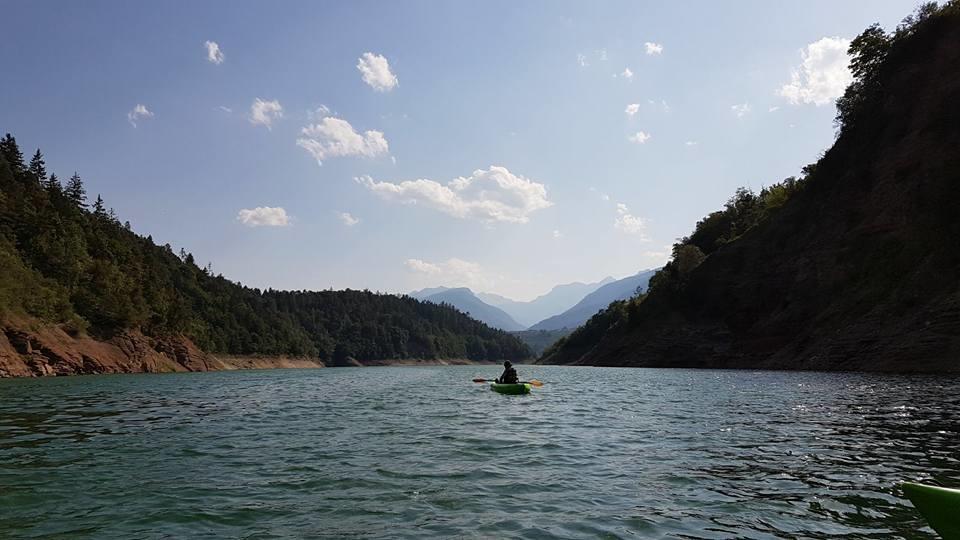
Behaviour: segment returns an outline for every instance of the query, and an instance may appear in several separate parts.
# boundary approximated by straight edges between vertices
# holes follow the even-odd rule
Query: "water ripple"
[[[960,486],[960,453],[955,449],[960,426],[960,379],[949,377],[848,374],[525,367],[522,375],[548,382],[530,396],[501,396],[468,381],[476,376],[492,376],[495,369],[471,367],[292,370],[0,380],[0,537],[29,538],[406,538],[441,537],[766,539],[771,538],[934,538],[896,487],[902,480],[926,480]]]

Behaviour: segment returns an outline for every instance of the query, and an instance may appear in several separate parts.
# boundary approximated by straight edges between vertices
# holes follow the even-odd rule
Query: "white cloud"
[[[663,47],[661,44],[650,42],[645,42],[645,51],[647,55],[659,55],[663,52]]]
[[[626,115],[631,117],[635,115],[639,112],[640,106],[641,105],[634,103],[636,104],[628,104],[625,110]]]
[[[271,130],[273,121],[283,117],[283,109],[278,100],[266,101],[257,97],[251,106],[249,120],[253,125],[263,125]]]
[[[747,114],[751,112],[751,106],[747,102],[731,106],[731,109],[738,118],[741,118]]]
[[[533,212],[551,206],[544,185],[512,173],[504,167],[492,166],[486,170],[477,170],[467,177],[458,177],[444,184],[428,179],[420,179],[404,181],[398,183],[378,182],[367,176],[354,179],[385,200],[408,204],[423,205],[461,219],[475,219],[485,223],[501,222],[526,223]]]
[[[429,263],[420,259],[407,259],[405,262],[405,266],[411,270],[422,273],[434,275],[439,274],[441,271],[441,267],[433,263]]]
[[[587,67],[588,65],[587,60],[585,55],[581,53],[577,55],[577,62],[580,67]]]
[[[768,112],[773,113],[771,112],[775,112],[781,108],[778,106],[771,106],[768,108]]]
[[[322,161],[329,158],[347,156],[360,156],[370,158],[389,153],[389,145],[382,132],[374,130],[368,130],[362,134],[358,133],[348,121],[328,115],[330,111],[326,106],[321,106],[310,114],[311,118],[319,118],[319,122],[307,126],[301,129],[301,137],[297,139],[297,145],[305,149],[322,165]]]
[[[632,135],[628,136],[628,141],[638,144],[643,144],[647,142],[652,136],[642,131],[638,131],[638,132]]]
[[[562,233],[558,230],[553,230],[552,233],[553,238],[558,239],[562,238],[563,237]]]
[[[210,41],[205,41],[204,45],[206,49],[207,53],[207,57],[208,61],[214,64],[218,65],[224,63],[225,57],[219,46],[216,42]]]
[[[325,105],[321,104],[316,108],[307,112],[308,119],[313,120],[322,119],[329,116],[337,116]]]
[[[686,141],[685,144],[686,146],[691,147],[699,145],[697,141],[694,141],[690,140],[692,141]]]
[[[405,260],[404,264],[409,270],[418,274],[429,276],[431,286],[468,287],[477,290],[487,290],[497,281],[496,276],[492,276],[480,265],[476,263],[457,258],[450,258],[444,261],[434,263],[414,258]]]
[[[632,215],[626,205],[622,203],[617,203],[617,216],[614,223],[614,228],[628,234],[639,236],[641,241],[646,241],[650,240],[645,236],[646,224],[642,218]]]
[[[257,207],[253,209],[242,209],[238,212],[237,219],[243,224],[250,227],[268,226],[273,227],[280,227],[289,225],[290,221],[285,209],[281,207]]]
[[[338,212],[337,215],[339,218],[346,226],[351,227],[359,223],[360,223],[360,219],[355,217],[348,212]]]
[[[391,90],[398,85],[398,79],[391,71],[388,61],[384,56],[369,52],[365,52],[358,60],[357,69],[362,73],[362,80],[376,91],[381,92],[386,92]]]
[[[148,110],[146,106],[142,104],[137,104],[127,115],[128,120],[133,127],[137,127],[137,122],[141,119],[148,119],[154,117],[154,113]]]
[[[827,104],[840,97],[853,79],[848,67],[849,59],[847,52],[851,40],[837,37],[825,37],[800,49],[801,65],[792,71],[790,83],[784,85],[776,92],[793,104],[812,104],[819,106]]]
[[[227,114],[231,114],[233,112],[231,108],[222,105],[217,107],[218,110]]]
[[[599,60],[602,61],[606,61],[608,60],[607,51],[605,48],[598,51],[599,55]]]
[[[625,68],[623,72],[619,75],[629,80],[633,80],[634,74],[629,68]]]

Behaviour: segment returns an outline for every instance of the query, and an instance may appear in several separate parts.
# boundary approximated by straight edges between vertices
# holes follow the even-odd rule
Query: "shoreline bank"
[[[317,358],[290,357],[286,356],[230,355],[204,352],[185,336],[174,336],[159,338],[145,335],[138,331],[129,331],[104,339],[97,339],[87,335],[70,335],[62,328],[27,319],[8,319],[0,321],[0,378],[36,377],[126,373],[162,373],[220,371],[255,369],[300,369],[334,367],[461,365],[497,365],[497,362],[479,362],[466,359],[427,359],[359,360],[351,359],[346,363],[328,364]]]

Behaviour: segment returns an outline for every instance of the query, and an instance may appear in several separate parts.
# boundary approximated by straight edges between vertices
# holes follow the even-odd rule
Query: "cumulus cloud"
[[[381,92],[386,92],[391,90],[398,85],[398,79],[391,71],[388,61],[384,56],[369,52],[365,52],[358,60],[357,69],[362,73],[362,80],[376,91]]]
[[[801,62],[800,66],[792,70],[791,81],[780,88],[777,93],[792,104],[812,104],[819,106],[830,103],[843,94],[847,86],[853,79],[848,67],[849,59],[847,52],[851,40],[837,37],[824,37],[800,50]]]
[[[645,51],[647,55],[660,55],[663,50],[663,46],[660,44],[652,42],[645,42]]]
[[[322,106],[311,113],[311,117],[320,120],[301,129],[301,137],[297,139],[297,145],[303,148],[313,156],[321,166],[324,159],[346,156],[374,157],[389,153],[389,145],[382,132],[374,130],[366,131],[362,134],[357,132],[351,124],[346,120],[328,115],[329,109]]]
[[[586,67],[590,64],[587,63],[587,59],[585,55],[581,53],[582,54],[577,54],[577,62],[580,67]]]
[[[770,113],[778,111],[781,108],[778,106],[771,106],[768,108],[768,112],[770,112]]]
[[[238,212],[237,219],[244,225],[251,227],[267,226],[272,227],[280,227],[289,225],[290,221],[285,209],[281,207],[257,207],[253,209],[242,209]]]
[[[492,166],[486,170],[477,170],[467,177],[458,177],[444,184],[428,179],[407,180],[398,183],[378,182],[368,176],[356,178],[357,182],[369,189],[385,200],[407,204],[422,205],[461,219],[475,219],[485,223],[501,222],[518,223],[528,223],[531,213],[553,205],[548,199],[545,186],[519,175],[515,175],[504,167]]]
[[[141,104],[137,104],[127,115],[128,120],[133,127],[137,127],[137,120],[154,118],[154,113],[147,109],[145,105]]]
[[[355,217],[348,212],[338,212],[337,214],[339,218],[346,226],[351,227],[359,223],[360,223],[360,219]]]
[[[315,120],[322,119],[329,116],[337,116],[325,105],[322,104],[314,109],[307,112],[307,115],[310,120]]]
[[[639,112],[640,106],[640,105],[635,103],[633,104],[628,104],[625,110],[626,115],[631,117],[635,115]]]
[[[632,135],[628,136],[628,141],[637,144],[643,144],[647,142],[652,136],[642,131],[638,131],[638,132]]]
[[[552,233],[553,238],[558,239],[562,238],[563,237],[562,233],[558,230],[553,230]]]
[[[283,117],[283,109],[278,100],[266,101],[257,97],[251,106],[249,120],[253,125],[263,125],[271,130],[273,121]]]
[[[231,108],[221,105],[216,108],[219,110],[227,114],[231,114],[233,111]]]
[[[624,69],[624,71],[619,75],[624,78],[626,78],[629,82],[634,77],[634,73],[628,67]]]
[[[440,266],[432,263],[429,263],[420,259],[407,259],[405,262],[405,266],[409,269],[416,272],[434,275],[439,274],[441,270]]]
[[[403,262],[407,269],[415,273],[429,276],[431,286],[439,285],[457,287],[467,287],[478,290],[488,289],[498,280],[480,265],[476,263],[457,258],[450,258],[445,261],[430,262],[415,258],[411,258]]]
[[[731,109],[738,118],[741,118],[747,114],[751,112],[751,106],[745,102],[745,103],[733,105],[732,104]]]
[[[646,226],[645,221],[641,218],[631,214],[627,206],[622,203],[617,203],[616,207],[617,215],[614,224],[614,228],[628,234],[639,236],[641,241],[647,241],[648,239],[645,234]]]
[[[690,140],[688,142],[687,140],[684,144],[689,147],[697,146],[699,142]]]
[[[217,42],[207,40],[204,44],[207,52],[207,58],[209,62],[218,65],[224,63],[225,57]]]

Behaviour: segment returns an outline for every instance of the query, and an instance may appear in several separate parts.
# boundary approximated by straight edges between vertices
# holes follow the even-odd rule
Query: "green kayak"
[[[913,483],[903,483],[901,486],[905,494],[924,517],[932,528],[943,538],[947,540],[954,539],[960,539],[960,490]]]
[[[492,383],[490,386],[493,391],[503,394],[509,394],[513,395],[526,394],[530,393],[531,389],[531,385],[529,383],[511,384],[506,384]]]

